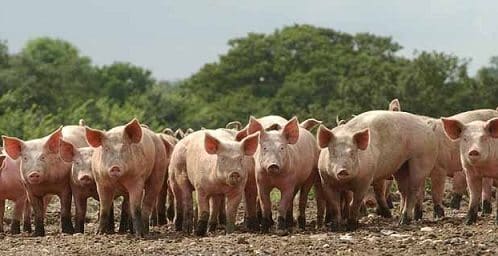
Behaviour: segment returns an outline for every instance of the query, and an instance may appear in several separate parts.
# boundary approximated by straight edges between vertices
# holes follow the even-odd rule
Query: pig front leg
[[[5,200],[0,200],[0,222],[1,220],[0,227],[0,232],[4,232],[3,224],[5,211]]]
[[[454,209],[460,209],[460,206],[463,194],[465,193],[467,185],[466,183],[466,179],[465,175],[463,171],[458,171],[453,174],[453,178],[452,189],[453,190],[452,197],[450,204],[450,207]]]
[[[31,206],[29,200],[26,198],[25,198],[23,218],[23,231],[29,233],[33,232],[32,231],[31,222]]]
[[[322,183],[322,188],[324,197],[326,202],[327,212],[329,215],[325,223],[329,225],[330,231],[335,232],[340,230],[341,219],[341,193],[338,191],[332,188],[332,186],[326,183]]]
[[[112,214],[112,210],[114,196],[114,192],[112,188],[104,187],[106,186],[100,186],[97,182],[97,189],[99,196],[99,203],[100,207],[99,212],[99,226],[96,234],[110,234],[114,233],[114,226],[111,226],[110,219],[110,215]]]
[[[347,230],[352,231],[357,229],[358,227],[358,221],[360,214],[360,209],[363,202],[364,197],[368,191],[369,186],[368,183],[358,187],[353,193],[353,200],[351,204],[348,220],[347,218],[347,227],[346,225]]]
[[[253,173],[252,177],[249,176],[244,190],[245,196],[245,220],[246,226],[249,230],[254,232],[259,230],[259,225],[260,223],[258,219],[258,208],[257,210],[259,204],[257,198],[257,187],[255,179]]]
[[[23,213],[25,206],[26,201],[24,197],[22,198],[18,198],[14,203],[14,210],[12,214],[12,219],[10,232],[12,233],[10,234],[19,234],[20,232],[20,223]]]
[[[29,200],[32,206],[34,213],[34,215],[35,219],[34,218],[35,229],[33,235],[34,236],[45,236],[44,221],[44,208],[43,197],[36,196],[29,193]]]
[[[233,233],[235,230],[235,225],[237,210],[239,205],[240,205],[242,198],[242,191],[236,191],[238,192],[229,193],[227,196],[226,213],[227,211],[227,220],[225,228],[227,234]]]
[[[127,186],[125,185],[128,191],[129,195],[129,203],[131,215],[132,224],[135,234],[136,238],[143,238],[146,233],[145,224],[148,228],[148,220],[149,216],[143,216],[142,209],[142,199],[144,194],[143,189],[143,185],[138,182],[133,186]],[[146,223],[143,222],[146,221]]]
[[[217,231],[216,230],[220,213],[220,207],[223,205],[221,204],[225,201],[223,200],[224,195],[214,195],[210,197],[209,201],[210,207],[209,222],[209,226],[208,231],[211,232]],[[224,203],[223,206],[224,208]]]
[[[268,233],[271,226],[273,222],[272,217],[271,210],[271,201],[270,194],[271,188],[265,188],[262,186],[258,185],[258,197],[259,197],[262,216],[261,224],[261,228],[263,233]]]
[[[385,195],[386,195],[385,190],[386,190],[387,180],[382,179],[373,183],[374,192],[376,201],[377,203],[377,207],[376,211],[378,215],[383,217],[386,218],[391,218],[392,216],[391,212],[387,203]]]
[[[75,212],[76,210],[75,217],[75,232],[78,233],[84,233],[84,227],[86,214],[87,206],[87,197],[86,197],[82,195],[76,195],[75,193]]]
[[[131,224],[130,226],[130,213],[129,198],[126,196],[124,196],[123,201],[121,207],[121,212],[118,233],[123,234],[129,230],[132,235],[134,233],[133,229]]]
[[[294,189],[290,189],[289,188],[281,190],[281,199],[279,205],[277,221],[277,229],[280,230],[285,230],[289,229],[292,225],[293,221],[292,210],[294,196],[295,194]]]
[[[470,198],[469,207],[467,214],[466,221],[465,219],[465,224],[469,225],[473,224],[477,221],[477,217],[479,205],[481,197],[482,187],[482,178],[474,175],[466,171],[466,178],[469,189]]]
[[[482,181],[482,197],[481,195],[482,201],[482,211],[481,215],[491,214],[492,212],[491,196],[493,183],[493,179],[489,178],[483,178]]]
[[[74,234],[74,230],[71,218],[71,209],[72,195],[71,190],[68,186],[59,196],[60,197],[61,209],[61,225],[62,233],[70,234]]]
[[[431,192],[433,203],[433,211],[434,219],[438,219],[444,217],[443,199],[444,195],[444,190],[446,178],[446,170],[441,168],[435,167],[431,173]]]
[[[199,189],[197,189],[198,211],[198,217],[199,217],[195,233],[198,236],[203,236],[206,234],[209,216],[209,199],[207,194],[203,191]]]

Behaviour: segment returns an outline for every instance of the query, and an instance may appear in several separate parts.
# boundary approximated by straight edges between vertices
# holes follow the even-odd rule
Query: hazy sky
[[[490,56],[498,55],[498,1],[449,1],[419,0],[415,1],[385,0],[372,1],[364,0],[323,1],[271,0],[195,0],[160,1],[100,0],[51,0],[43,1],[7,0],[0,3],[0,39],[7,40],[11,51],[18,52],[28,39],[44,36],[57,37],[69,41],[78,47],[82,54],[90,57],[98,65],[109,64],[115,61],[126,61],[151,69],[157,79],[176,79],[188,77],[206,63],[216,61],[219,55],[227,51],[227,41],[232,38],[244,36],[249,32],[271,32],[286,25],[302,23],[331,28],[349,33],[370,32],[378,35],[391,36],[404,47],[403,54],[411,57],[414,50],[437,50],[471,59],[471,74],[480,66],[487,64]]]

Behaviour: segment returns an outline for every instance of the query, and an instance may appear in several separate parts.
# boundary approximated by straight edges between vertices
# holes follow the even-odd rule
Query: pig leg
[[[433,211],[434,219],[438,219],[444,217],[443,198],[444,194],[444,190],[446,178],[446,172],[444,169],[436,167],[432,170],[431,175],[431,190],[433,205]]]
[[[339,231],[341,222],[341,209],[340,205],[341,201],[341,194],[340,192],[333,189],[329,186],[326,184],[322,184],[322,189],[324,197],[326,201],[327,211],[330,215],[330,221],[326,223],[329,224],[330,229],[332,232]]]
[[[62,233],[70,234],[74,234],[74,230],[71,218],[71,209],[72,195],[71,190],[72,189],[68,188],[66,190],[62,192],[59,196],[61,205],[61,223]]]
[[[227,220],[225,228],[227,234],[233,233],[235,231],[235,227],[236,215],[238,207],[240,204],[242,200],[243,191],[238,191],[227,194],[227,201],[226,208],[227,216]]]
[[[425,196],[425,189],[424,184],[425,186],[424,182],[416,194],[416,200],[414,208],[414,220],[421,220],[423,217],[423,203]]]
[[[220,201],[219,212],[218,221],[220,225],[226,225],[226,217],[227,219],[226,212],[226,202],[224,194],[223,196],[219,197],[221,198]]]
[[[270,192],[271,190],[267,188],[263,188],[262,186],[258,186],[258,195],[260,202],[261,209],[262,215],[262,219],[261,224],[262,232],[265,233],[269,232],[269,230],[272,224],[273,220],[271,220],[272,216],[271,211],[271,205]]]
[[[120,223],[119,226],[118,233],[123,234],[127,232],[129,228],[130,229],[130,233],[134,234],[132,227],[132,225],[130,225],[130,213],[129,198],[126,196],[124,196],[121,207]]]
[[[324,223],[325,207],[326,207],[324,193],[320,183],[319,182],[315,182],[315,187],[314,185],[315,192],[315,196],[317,207],[317,218],[316,225],[317,229],[322,227]]]
[[[171,183],[172,185],[172,191],[174,195],[175,216],[174,220],[175,228],[176,231],[182,231],[183,223],[184,219],[184,210],[183,212],[184,203],[183,205],[184,200],[182,200],[182,192],[179,186],[175,183]]]
[[[25,204],[26,200],[24,198],[20,198],[14,202],[14,210],[12,214],[12,219],[10,232],[12,233],[10,234],[19,234],[20,232],[20,223],[25,206]]]
[[[25,202],[25,206],[23,216],[24,221],[23,222],[23,231],[29,233],[33,232],[32,231],[31,222],[31,206],[29,201],[26,197]]]
[[[198,189],[197,189],[198,211],[199,220],[198,220],[195,234],[198,236],[203,236],[206,234],[209,216],[209,200],[208,195],[204,192]]]
[[[182,196],[181,200],[183,200],[180,202],[183,202],[180,212],[183,212],[183,224],[182,228],[184,232],[188,234],[192,231],[194,214],[193,213],[193,202],[192,191],[190,190],[185,190],[185,189],[181,192],[180,196]],[[175,195],[175,200],[176,198],[176,193]]]
[[[299,203],[298,208],[299,206],[298,224],[299,228],[303,230],[305,229],[306,221],[306,212],[305,214],[308,199],[308,195],[313,185],[315,179],[315,175],[313,173],[308,179],[304,185],[302,187],[299,194]]]
[[[122,184],[127,188],[130,202],[129,201],[130,208],[131,218],[135,235],[136,237],[141,238],[145,237],[146,232],[145,225],[149,226],[148,225],[148,220],[149,216],[144,216],[142,210],[142,199],[144,195],[143,184],[144,183],[140,184],[140,181],[133,184]],[[145,218],[147,218],[144,224]],[[145,198],[144,201],[145,203]]]
[[[30,192],[29,195],[29,201],[31,202],[34,213],[35,220],[34,218],[35,230],[32,236],[43,236],[45,235],[44,222],[44,208],[43,197],[39,197],[31,194]]]
[[[281,199],[279,205],[278,213],[279,215],[277,221],[277,229],[281,230],[285,230],[291,227],[287,224],[294,220],[289,220],[289,217],[292,218],[292,212],[291,212],[291,216],[288,216],[288,211],[293,211],[292,210],[292,204],[294,197],[295,193],[293,189],[283,189],[285,190],[281,190]]]
[[[365,196],[368,191],[368,185],[364,186],[361,186],[354,191],[353,194],[353,201],[352,201],[350,209],[349,214],[350,215],[347,220],[347,230],[352,231],[357,229],[358,227],[358,221],[360,214],[360,208],[363,202],[363,200]]]
[[[86,214],[87,204],[87,198],[81,195],[75,195],[74,200],[75,198],[75,209],[76,213],[75,230],[76,233],[84,233],[84,227]]]
[[[392,195],[391,190],[393,181],[392,178],[385,180],[386,184],[385,193],[385,196],[388,208],[391,209],[393,209],[394,208]]]
[[[143,198],[143,202],[141,202],[141,212],[144,231],[144,234],[147,234],[149,231],[149,219],[151,215],[152,210],[157,204],[157,196],[161,188],[160,186],[154,186],[153,182],[148,182],[145,187],[145,193]],[[140,203],[138,205],[140,208]],[[139,197],[140,199],[143,197]]]
[[[214,195],[210,197],[209,201],[210,207],[209,222],[209,226],[208,231],[213,233],[216,229],[220,212],[220,208],[222,204],[222,196],[218,195]]]
[[[4,219],[5,207],[5,200],[0,200],[0,232],[4,233],[3,223]]]
[[[167,216],[168,220],[173,221],[174,219],[175,213],[174,202],[174,198],[171,187],[168,186],[167,193],[167,200],[168,204],[167,211]],[[165,223],[163,224],[166,224],[166,220]]]
[[[483,178],[482,181],[482,211],[481,215],[485,215],[493,213],[492,212],[491,196],[493,183],[493,179],[489,178]]]
[[[103,186],[99,186],[97,182],[97,189],[99,196],[100,209],[99,210],[99,226],[96,234],[111,234],[114,232],[114,228],[109,222],[111,213],[111,209],[113,205],[114,194],[112,188],[108,188]]]
[[[158,225],[164,225],[167,223],[166,214],[166,203],[168,195],[168,187],[167,180],[165,180],[157,199],[157,206],[153,212],[152,215],[151,224],[153,225],[157,224]],[[156,221],[156,223],[153,222]],[[156,218],[157,215],[157,220]]]
[[[257,188],[254,179],[252,179],[248,178],[245,188],[244,192],[245,196],[244,200],[245,202],[245,210],[246,222],[246,226],[249,230],[254,232],[259,230],[259,223],[257,213],[257,207],[259,204],[257,200]]]
[[[451,208],[456,209],[460,209],[460,206],[463,194],[464,194],[467,186],[466,179],[465,175],[463,171],[458,171],[453,174],[453,190],[452,197],[450,205]]]
[[[387,182],[386,180],[382,179],[373,183],[373,185],[375,197],[377,204],[377,208],[376,210],[378,215],[383,217],[386,218],[391,218],[392,216],[385,197],[385,193]]]
[[[469,189],[470,195],[469,209],[467,213],[467,216],[465,222],[467,225],[471,225],[477,221],[477,216],[480,199],[482,191],[482,178],[477,176],[472,175],[467,172],[466,173],[466,178]]]

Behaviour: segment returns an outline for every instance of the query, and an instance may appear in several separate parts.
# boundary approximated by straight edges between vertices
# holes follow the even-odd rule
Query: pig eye
[[[28,160],[27,156],[23,156],[22,159],[23,161],[27,161]]]
[[[267,151],[267,147],[263,147],[263,150],[266,151]]]
[[[281,145],[280,150],[283,151],[284,149],[283,145],[282,147]]]
[[[40,156],[39,160],[40,158],[40,161],[45,161],[46,159],[46,157],[44,156]]]

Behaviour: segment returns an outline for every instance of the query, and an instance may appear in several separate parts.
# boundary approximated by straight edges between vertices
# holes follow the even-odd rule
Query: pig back
[[[85,128],[83,126],[69,125],[68,126],[64,126],[62,129],[62,134],[64,139],[72,144],[76,147],[79,148],[83,147],[87,147],[89,146],[86,140]]]

